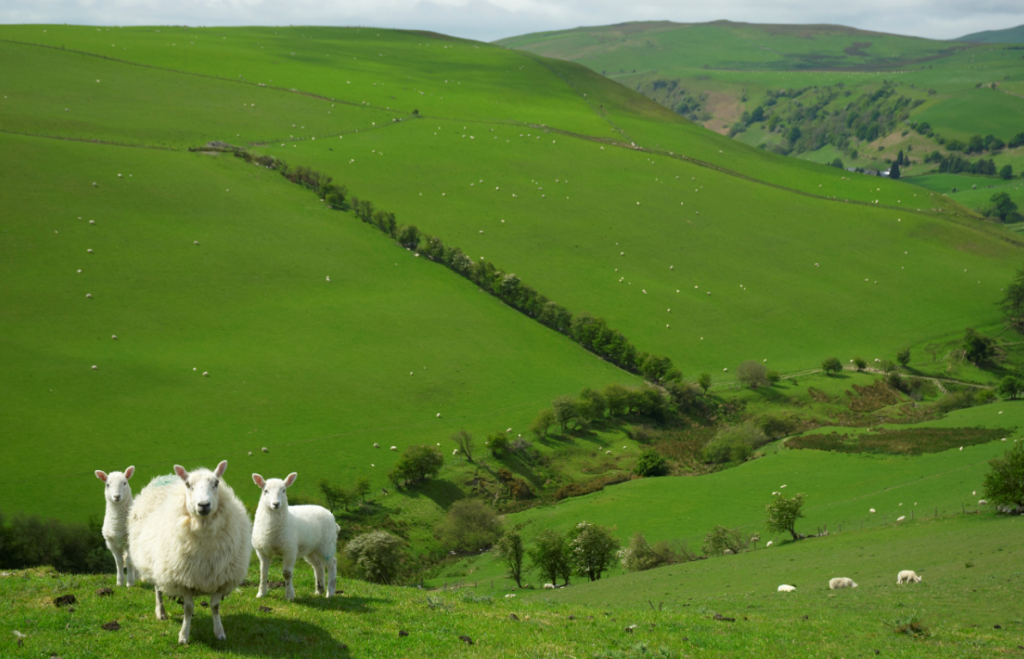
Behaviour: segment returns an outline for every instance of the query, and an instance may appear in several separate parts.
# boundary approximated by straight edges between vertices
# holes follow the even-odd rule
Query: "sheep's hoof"
[[[157,612],[156,613],[156,619],[164,621],[168,620],[168,616],[166,612],[164,611],[159,611]]]
[[[179,645],[188,645],[188,637],[186,636],[179,635],[179,639],[178,641]]]

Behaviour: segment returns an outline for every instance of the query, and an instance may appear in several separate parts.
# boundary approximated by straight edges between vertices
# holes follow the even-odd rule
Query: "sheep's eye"
[[[107,487],[110,487],[110,483],[107,483]]]
[[[219,481],[217,480],[215,480],[213,484],[214,489],[215,488],[219,486]]]

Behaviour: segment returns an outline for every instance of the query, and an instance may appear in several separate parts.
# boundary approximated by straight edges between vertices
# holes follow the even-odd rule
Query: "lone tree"
[[[822,369],[829,375],[833,375],[842,371],[842,365],[838,358],[834,357],[830,357],[822,362]]]
[[[443,463],[443,457],[438,449],[428,446],[410,446],[403,454],[394,468],[388,473],[388,477],[396,487],[408,486],[437,475]]]
[[[1004,377],[998,386],[998,393],[1002,396],[1011,400],[1016,399],[1019,394],[1024,390],[1024,384],[1018,378],[1010,375]]]
[[[901,174],[900,167],[898,163],[893,163],[890,169],[889,178],[895,180],[900,178]]]
[[[537,535],[534,545],[527,553],[531,561],[531,567],[538,572],[552,584],[557,582],[558,577],[563,577],[565,585],[569,584],[571,569],[569,558],[567,537],[549,529]]]
[[[1024,442],[1016,442],[1001,458],[997,458],[990,461],[991,471],[985,476],[984,489],[985,498],[997,504],[1014,507],[1018,513],[1024,510]]]
[[[577,576],[586,576],[591,581],[599,580],[604,572],[609,568],[616,555],[618,546],[618,540],[612,536],[610,530],[584,521],[578,524],[569,532],[569,551],[570,561]]]
[[[1024,266],[1015,275],[1013,279],[1005,289],[1004,297],[1000,302],[1000,307],[1004,315],[1004,322],[1019,332],[1024,332]]]
[[[898,352],[897,351],[896,359],[899,364],[904,368],[906,368],[910,362],[911,358],[910,348],[906,348]]]
[[[525,550],[519,530],[519,526],[506,531],[494,546],[494,552],[506,564],[508,578],[514,580],[519,588],[523,587],[522,583],[523,561],[525,554]]]
[[[737,378],[742,382],[751,388],[755,388],[768,385],[767,370],[763,363],[749,360],[740,364],[737,370]]]
[[[471,434],[464,429],[461,429],[450,437],[451,440],[465,456],[467,461],[471,463],[474,462],[472,455],[474,448],[474,440]]]
[[[863,371],[867,366],[867,362],[862,358],[856,357],[853,361],[858,371]]]
[[[967,328],[963,342],[963,347],[966,359],[976,364],[983,362],[995,354],[994,343],[994,339],[982,335],[972,328]]]
[[[804,494],[800,493],[791,498],[787,498],[783,495],[778,495],[775,500],[765,506],[767,515],[765,526],[770,533],[778,533],[789,532],[795,541],[802,538],[795,530],[795,524],[798,519],[804,517],[801,509],[804,503]]]
[[[386,531],[378,530],[357,536],[347,543],[344,550],[346,556],[364,580],[382,584],[393,584],[399,573],[403,556],[402,552],[403,540]]]
[[[710,374],[705,372],[700,374],[698,378],[698,384],[702,390],[705,397],[712,384],[712,378]]]

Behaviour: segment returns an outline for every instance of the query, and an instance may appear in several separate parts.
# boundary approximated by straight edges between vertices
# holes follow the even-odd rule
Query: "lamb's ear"
[[[225,460],[220,462],[217,467],[214,473],[219,479],[226,470],[227,466],[227,461]]]
[[[107,474],[104,472],[100,470],[96,470],[95,473],[96,477],[101,480],[105,482],[107,481]]]
[[[252,477],[255,484],[262,489],[265,487],[266,483],[265,479],[259,474],[253,472]]]
[[[189,475],[187,471],[183,467],[179,465],[174,465],[174,471],[182,480],[187,482]]]
[[[287,476],[284,482],[285,487],[289,487],[294,483],[297,478],[297,473],[293,472]]]
[[[130,466],[124,471],[125,479],[129,479],[133,476],[135,468],[134,466]]]

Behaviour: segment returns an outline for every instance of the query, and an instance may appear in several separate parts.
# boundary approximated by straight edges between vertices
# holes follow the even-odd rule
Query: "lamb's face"
[[[222,461],[214,472],[204,469],[198,469],[190,473],[176,464],[175,471],[186,484],[186,509],[191,517],[206,517],[216,512],[218,507],[221,476],[226,469],[227,461]]]
[[[115,471],[108,474],[99,470],[95,471],[96,477],[105,482],[105,496],[106,500],[112,503],[118,503],[131,499],[131,491],[129,481],[134,472],[134,467],[132,466],[123,472]]]
[[[259,474],[253,474],[253,480],[262,490],[260,505],[272,511],[288,509],[287,489],[292,485],[297,477],[297,473],[292,473],[285,480],[274,478],[264,480]]]

